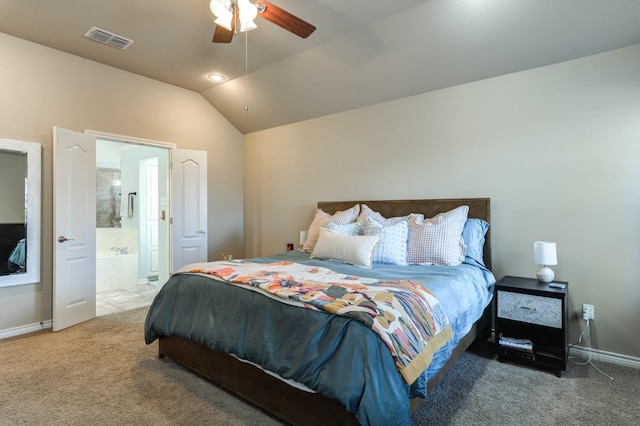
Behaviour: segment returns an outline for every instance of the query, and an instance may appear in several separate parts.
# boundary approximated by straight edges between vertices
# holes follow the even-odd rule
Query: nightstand
[[[564,284],[566,288],[554,288],[535,279],[506,276],[495,285],[496,310],[495,315],[495,334],[499,361],[515,361],[554,371],[558,377],[566,370],[568,355],[568,282],[552,281],[555,283]]]

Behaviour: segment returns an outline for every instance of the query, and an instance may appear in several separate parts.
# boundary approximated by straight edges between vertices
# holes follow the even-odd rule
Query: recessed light
[[[224,75],[216,73],[211,73],[213,74],[209,74],[208,77],[209,79],[216,82],[220,82],[226,80],[226,78]]]

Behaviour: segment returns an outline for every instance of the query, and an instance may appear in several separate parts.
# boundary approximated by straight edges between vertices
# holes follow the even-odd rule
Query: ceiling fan
[[[212,41],[215,43],[230,43],[234,36],[237,24],[239,24],[241,32],[249,31],[257,27],[253,20],[257,16],[261,17],[302,38],[306,38],[315,31],[316,27],[288,12],[265,0],[256,0],[253,4],[248,0],[211,0],[210,5],[211,10],[216,17],[216,27]]]

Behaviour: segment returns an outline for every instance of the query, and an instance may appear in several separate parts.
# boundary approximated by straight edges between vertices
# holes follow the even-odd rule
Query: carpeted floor
[[[0,425],[279,425],[278,421],[166,359],[157,359],[157,344],[144,345],[142,326],[147,308],[100,317],[58,333],[45,331],[0,341]],[[414,425],[556,425],[636,425],[640,418],[640,370],[600,363],[599,367],[615,378],[613,381],[601,375],[591,366],[571,365],[563,378],[517,365],[498,363],[488,353],[486,345],[480,344],[463,356],[414,415]]]
[[[640,424],[640,370],[606,363],[593,363],[614,380],[604,376],[591,365],[580,365],[570,362],[567,370],[560,379],[551,373],[537,370],[520,365],[498,362],[492,354],[488,355],[489,344],[475,344],[452,368],[413,416],[413,425],[574,425],[578,426],[595,425],[623,426]],[[584,360],[574,359],[576,363],[584,363]]]

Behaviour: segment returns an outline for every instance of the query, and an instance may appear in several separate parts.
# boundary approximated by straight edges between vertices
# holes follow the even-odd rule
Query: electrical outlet
[[[594,305],[588,304],[583,304],[583,319],[588,320],[594,320]]]

